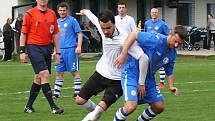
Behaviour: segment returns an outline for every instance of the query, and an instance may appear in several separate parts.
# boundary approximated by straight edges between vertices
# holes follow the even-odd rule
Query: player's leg
[[[33,58],[34,64],[33,66],[36,74],[38,74],[39,77],[41,81],[41,86],[43,93],[47,100],[52,110],[52,113],[59,114],[63,113],[63,110],[57,107],[57,106],[54,101],[52,97],[52,93],[49,81],[51,70],[51,46],[46,46],[44,47],[31,45],[33,46],[30,46],[36,49],[36,52],[32,55],[30,55],[34,57]]]
[[[56,76],[54,88],[54,92],[53,97],[55,98],[59,98],[60,96],[61,88],[62,88],[64,83],[63,76],[64,72],[66,71],[66,67],[65,56],[67,56],[65,52],[65,49],[61,49],[60,52],[61,50],[60,60],[60,64],[56,65]]]
[[[74,96],[75,98],[80,91],[81,89],[81,81],[80,74],[77,70],[76,72],[73,72],[72,74],[74,78]]]
[[[129,115],[135,111],[137,107],[137,101],[126,101],[124,105],[124,107],[119,108],[116,113],[114,117],[114,120],[112,121],[125,121],[126,120],[128,115]]]
[[[75,52],[76,48],[70,48],[66,50],[67,56],[65,58],[66,70],[69,72],[71,72],[74,79],[74,96],[75,98],[80,91],[81,87],[81,80],[79,70],[80,69],[79,62],[79,58],[77,54]]]
[[[138,78],[140,78],[136,75],[138,75],[138,72],[134,71],[135,69],[125,68],[125,71],[123,68],[122,74],[122,78],[121,85],[122,85],[124,101],[125,101],[124,106],[118,109],[114,117],[114,121],[124,121],[126,120],[128,115],[132,113],[132,112],[136,110],[137,106],[138,96]],[[139,69],[135,68],[137,69],[137,70]]]
[[[159,88],[164,88],[165,76],[165,70],[162,66],[162,69],[161,67],[159,71],[160,77],[160,81]]]
[[[63,76],[64,73],[62,72],[57,72],[56,74],[56,78],[54,88],[54,92],[53,97],[55,98],[59,98],[60,96],[61,88],[62,88],[64,83]]]
[[[103,85],[102,84],[102,77],[98,72],[94,72],[94,73],[87,81],[81,89],[79,93],[76,97],[75,99],[76,103],[77,104],[82,106],[88,110],[89,111],[93,111],[95,109],[96,105],[96,104],[91,101],[90,98],[90,97],[99,93],[103,91],[104,89]]]
[[[158,101],[160,102],[151,103],[150,106],[145,109],[142,114],[138,117],[137,121],[148,121],[153,119],[154,117],[162,112],[163,112],[164,108],[164,102],[162,101]]]
[[[120,107],[117,111],[114,117],[114,120],[112,121],[125,121],[127,119],[128,115],[129,115],[135,111],[137,107],[138,96],[137,93],[138,95],[137,87],[133,86],[123,85],[124,99],[125,102],[123,107]]]
[[[24,110],[24,112],[28,113],[32,113],[35,112],[34,107],[33,109],[33,104],[40,91],[41,87],[40,80],[38,76],[38,74],[35,74],[33,83],[31,87],[29,98]]]
[[[150,106],[146,108],[143,112],[137,119],[137,121],[147,121],[152,119],[158,114],[162,112],[163,112],[164,108],[165,108],[164,106],[163,97],[161,93],[160,94],[160,89],[156,86],[157,87],[153,87],[150,89],[146,90],[147,93],[143,100],[139,101],[139,105],[140,104],[148,103]],[[153,81],[152,79],[151,81]]]
[[[103,82],[102,83],[103,86],[104,84],[105,90],[104,95],[102,99],[92,112],[91,112],[86,116],[85,117],[83,120],[84,121],[90,120],[94,121],[98,120],[106,109],[110,107],[113,103],[115,103],[122,94],[122,92],[120,80],[112,80],[102,77],[99,81]]]

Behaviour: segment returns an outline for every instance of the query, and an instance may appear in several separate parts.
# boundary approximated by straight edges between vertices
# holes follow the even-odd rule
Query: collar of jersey
[[[115,29],[111,37],[109,38],[113,39],[112,38],[119,35],[120,34],[119,30],[115,27]]]

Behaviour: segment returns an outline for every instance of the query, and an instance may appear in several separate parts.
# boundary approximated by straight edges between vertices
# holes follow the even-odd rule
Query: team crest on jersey
[[[157,26],[156,25],[155,30],[158,30],[160,28]]]
[[[132,96],[136,96],[136,91],[134,90],[132,90],[131,93]]]
[[[51,25],[50,28],[50,33],[52,34],[54,31],[54,25]]]
[[[64,28],[67,28],[68,24],[66,22],[64,25]]]
[[[166,64],[169,62],[169,59],[170,58],[166,57],[163,59],[163,63]]]

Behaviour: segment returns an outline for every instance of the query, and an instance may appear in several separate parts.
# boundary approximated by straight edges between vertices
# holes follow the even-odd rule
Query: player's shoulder
[[[67,18],[72,21],[76,21],[77,23],[77,19],[74,17],[70,15],[68,15]]]
[[[47,8],[47,12],[54,14],[55,14],[54,10],[50,9],[51,8]]]
[[[134,20],[134,18],[132,16],[128,15],[124,16],[129,20]]]

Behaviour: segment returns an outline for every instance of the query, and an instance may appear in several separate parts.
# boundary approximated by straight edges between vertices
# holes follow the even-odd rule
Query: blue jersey
[[[169,29],[166,23],[167,22],[162,21],[164,20],[159,19],[155,22],[151,21],[153,20],[152,19],[148,20],[145,22],[144,29],[145,32],[156,32],[164,35],[168,35],[169,33]]]
[[[166,74],[169,75],[173,74],[173,70],[175,62],[176,56],[176,50],[174,49],[169,49],[167,46],[167,36],[158,33],[140,32],[138,34],[138,38],[137,40],[140,47],[144,50],[145,54],[147,54],[149,58],[149,65],[145,83],[146,88],[150,88],[156,86],[155,75],[156,71],[160,69],[162,67],[166,68],[165,69]],[[136,60],[131,56],[129,55],[126,63],[123,68],[133,67],[135,68],[133,68],[138,78],[139,76],[139,69],[138,60]]]
[[[77,47],[77,33],[81,31],[80,25],[79,24],[75,18],[71,16],[67,16],[63,21],[60,17],[58,20],[58,25],[60,32],[58,34],[59,41],[59,45],[60,49],[66,48]]]

